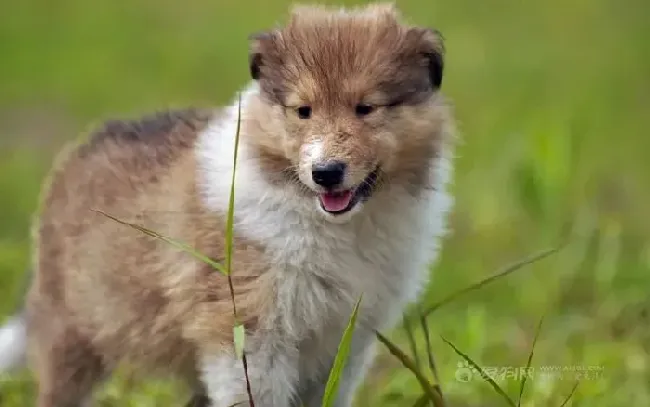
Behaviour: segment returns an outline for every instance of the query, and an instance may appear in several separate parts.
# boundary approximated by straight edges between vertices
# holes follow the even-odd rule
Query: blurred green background
[[[568,244],[561,252],[456,300],[429,317],[432,347],[440,373],[442,390],[454,406],[489,406],[506,405],[488,384],[476,377],[463,382],[461,360],[441,339],[443,335],[484,367],[524,368],[539,319],[546,315],[532,361],[536,373],[527,383],[522,406],[559,406],[577,381],[581,381],[569,406],[650,406],[650,247],[649,237],[650,125],[650,3],[646,0],[586,0],[531,2],[508,0],[400,0],[396,2],[410,22],[437,27],[445,37],[448,52],[443,90],[454,103],[464,141],[458,150],[455,211],[452,218],[453,234],[445,243],[426,302],[432,302],[481,279],[503,266],[568,238]],[[248,80],[246,56],[248,34],[284,21],[289,1],[130,0],[90,1],[1,0],[0,11],[0,317],[11,314],[20,296],[23,274],[29,263],[29,222],[36,207],[38,190],[56,149],[107,117],[131,117],[162,108],[226,103]],[[361,406],[411,406],[421,392],[414,377],[389,355],[381,353],[358,399]],[[132,383],[123,377],[112,381],[100,396],[104,406],[179,406],[185,395],[164,383]],[[1,406],[31,405],[32,385],[28,380],[0,380]],[[516,399],[521,380],[507,376],[497,382]],[[564,374],[547,377],[541,373],[550,366],[564,367]],[[408,349],[404,333],[398,329],[390,337]],[[420,359],[424,359],[424,335],[416,333]],[[578,370],[593,367],[586,376]]]

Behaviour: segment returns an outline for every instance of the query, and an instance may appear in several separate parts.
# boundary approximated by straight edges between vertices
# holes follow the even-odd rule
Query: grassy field
[[[437,27],[445,35],[448,52],[443,90],[454,102],[464,141],[458,152],[453,235],[446,241],[424,304],[431,304],[532,253],[568,241],[560,252],[467,294],[437,310],[427,320],[442,389],[451,406],[499,406],[507,404],[485,381],[469,373],[463,361],[442,338],[448,339],[480,365],[502,374],[496,381],[516,401],[522,379],[512,373],[526,365],[539,320],[544,316],[521,406],[560,406],[577,381],[578,386],[568,406],[650,406],[650,221],[646,205],[650,204],[650,139],[646,136],[650,123],[650,3],[642,0],[588,0],[532,2],[497,0],[482,2],[466,0],[400,1],[396,2],[413,22]],[[194,0],[178,1],[165,0],[59,1],[27,0],[20,2],[2,1],[0,18],[0,316],[9,315],[17,304],[29,258],[28,229],[42,178],[57,147],[107,117],[136,115],[167,106],[223,104],[249,79],[246,67],[247,34],[283,21],[288,1],[242,2]],[[388,353],[381,354],[359,396],[359,406],[411,406],[422,392],[415,378]],[[132,383],[123,375],[112,381],[101,394],[102,406],[179,406],[186,396],[166,382]],[[1,407],[31,406],[33,383],[19,378],[0,379]],[[418,359],[426,366],[425,334],[415,331]],[[389,336],[408,351],[409,340],[402,329]]]

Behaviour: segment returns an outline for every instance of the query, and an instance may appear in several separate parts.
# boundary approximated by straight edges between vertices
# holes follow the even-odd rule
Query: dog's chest
[[[309,224],[286,215],[275,224],[274,233],[266,233],[265,243],[270,262],[277,276],[276,301],[279,319],[283,321],[286,329],[299,337],[309,333],[314,334],[346,323],[356,300],[363,295],[361,319],[377,329],[390,324],[400,315],[404,305],[416,298],[428,275],[427,262],[431,260],[434,231],[422,216],[426,214],[427,203],[413,200],[404,210],[391,217],[381,212],[368,214],[343,225],[325,223]]]
[[[436,226],[422,217],[428,214],[429,202],[413,201],[391,219],[382,211],[367,213],[345,225],[324,224],[308,225],[295,220],[277,223],[276,233],[265,240],[271,261],[277,274],[276,311],[274,321],[299,346],[301,373],[313,378],[326,372],[337,350],[343,330],[348,321],[355,302],[363,295],[356,331],[357,335],[372,336],[368,329],[386,330],[397,321],[407,303],[416,299],[429,274],[428,265],[434,254]]]

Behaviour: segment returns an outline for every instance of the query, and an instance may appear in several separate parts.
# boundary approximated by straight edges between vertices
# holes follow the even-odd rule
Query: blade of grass
[[[414,362],[397,346],[376,330],[375,333],[379,341],[388,349],[391,354],[401,361],[404,367],[405,367],[413,373],[427,396],[428,400],[432,402],[435,407],[440,407],[444,405],[442,402],[440,394],[429,382],[424,374],[419,370]]]
[[[233,165],[231,181],[230,193],[225,234],[225,251],[227,275],[233,310],[233,314],[235,322],[233,329],[235,352],[238,358],[241,358],[245,375],[247,392],[249,400],[250,407],[254,407],[254,402],[252,394],[252,389],[249,377],[248,366],[245,350],[245,330],[243,325],[239,324],[235,296],[234,287],[232,279],[232,263],[234,224],[235,181],[237,160],[241,126],[241,92],[238,95],[238,106],[237,123],[233,156]]]
[[[414,333],[409,316],[405,315],[403,319],[403,327],[406,333],[413,357],[413,358],[418,369],[420,369],[420,362],[416,343]]]
[[[420,319],[420,323],[424,334],[425,342],[427,353],[427,358],[430,369],[433,375],[437,385],[440,393],[443,407],[445,404],[444,397],[442,392],[441,383],[433,355],[430,337],[428,324],[426,319],[420,311],[418,306],[418,314]]]
[[[241,125],[241,94],[239,94],[238,113],[235,140],[233,159],[233,166],[228,211],[227,218],[225,242],[226,254],[226,268],[230,274],[231,271],[233,243],[234,213],[235,178],[240,133]]]
[[[341,375],[349,354],[352,339],[362,297],[361,295],[354,307],[347,326],[343,333],[333,365],[330,371],[329,377],[326,386],[322,403],[322,407],[329,407],[333,406],[338,390]]]
[[[234,204],[235,182],[235,176],[239,139],[241,116],[241,94],[239,94],[238,112],[234,151],[233,156],[233,169],[232,173],[230,193],[225,234],[225,260],[228,279],[229,289],[231,296],[233,310],[233,314],[235,319],[235,327],[238,323],[237,312],[233,282],[231,277],[234,225]]]
[[[548,249],[540,252],[527,258],[514,263],[506,267],[500,271],[480,281],[454,293],[448,296],[442,300],[432,305],[424,312],[423,317],[426,317],[440,308],[445,305],[452,302],[459,297],[469,292],[479,289],[492,282],[508,275],[522,268],[527,265],[534,263],[555,253],[561,249],[561,246],[554,248]]]
[[[489,383],[497,393],[501,395],[508,403],[512,407],[516,407],[515,403],[495,381],[485,373],[486,372],[467,355],[461,351],[452,343],[442,336],[442,340],[452,347],[456,353],[464,359],[475,369],[480,373],[481,377]]]
[[[163,241],[191,255],[200,261],[204,262],[223,274],[227,276],[227,272],[223,265],[213,260],[194,249],[190,246],[184,243],[162,235],[157,232],[151,230],[137,224],[126,222],[115,217],[100,210],[92,209],[91,210],[104,216],[120,224],[130,227],[147,235]]]
[[[225,235],[225,267],[228,277],[229,291],[230,291],[235,323],[234,330],[238,324],[238,318],[235,298],[234,287],[231,276],[232,266],[232,260],[234,225],[234,204],[235,182],[235,176],[239,139],[241,116],[241,94],[239,94],[238,112],[234,151],[233,156],[233,168],[231,180],[231,184],[226,226]]]
[[[431,402],[427,393],[423,393],[416,401],[413,405],[413,407],[424,407],[426,406]],[[445,406],[445,404],[440,386],[436,384],[435,383],[432,387],[439,393],[440,397],[440,406]],[[438,407],[438,405],[434,404],[434,407]]]
[[[254,398],[253,400],[252,392],[252,388],[249,375],[248,366],[247,356],[245,352],[243,352],[242,355],[242,360],[245,376],[246,384],[246,388],[248,397],[249,405],[251,407],[255,407]]]
[[[535,346],[540,334],[542,325],[544,320],[544,316],[542,316],[537,326],[531,347],[526,366],[526,372],[530,372],[529,371],[534,353]],[[525,386],[529,374],[525,374],[521,382],[517,407],[520,407]]]
[[[571,399],[574,395],[580,382],[578,381],[576,381],[576,382],[572,388],[571,392],[569,393],[563,402],[560,406],[561,407],[565,407],[565,406]]]
[[[236,358],[241,359],[244,353],[245,339],[245,331],[244,326],[240,324],[236,324],[233,329],[233,334],[235,349]]]

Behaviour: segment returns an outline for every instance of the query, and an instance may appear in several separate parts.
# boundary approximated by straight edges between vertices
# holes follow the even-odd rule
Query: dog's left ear
[[[441,33],[435,29],[419,27],[410,28],[407,34],[407,39],[414,47],[419,56],[423,57],[427,66],[431,84],[434,89],[439,89],[442,83],[444,66],[444,55],[445,53],[444,40]]]
[[[273,44],[273,32],[260,32],[249,35],[249,56],[248,54],[249,70],[250,76],[255,80],[259,80],[261,76],[261,72],[264,65],[268,62],[267,58],[268,58],[269,49]]]

